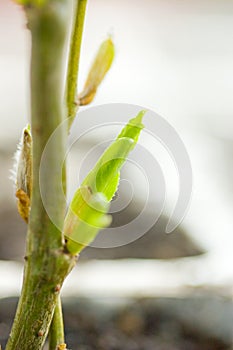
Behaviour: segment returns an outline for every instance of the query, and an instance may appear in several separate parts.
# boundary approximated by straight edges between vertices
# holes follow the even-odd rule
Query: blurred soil
[[[66,340],[69,349],[88,350],[230,350],[232,345],[233,306],[230,300],[217,298],[212,296],[208,298],[201,296],[195,298],[191,297],[183,299],[169,298],[135,299],[115,299],[111,298],[99,299],[64,299],[64,314],[66,329]],[[0,342],[4,347],[9,331],[17,300],[13,299],[0,300]],[[228,326],[223,337],[218,330],[214,333],[214,327],[219,323],[221,329],[221,320],[222,326],[228,322]],[[206,323],[207,318],[210,324]],[[211,309],[209,306],[211,301]]]

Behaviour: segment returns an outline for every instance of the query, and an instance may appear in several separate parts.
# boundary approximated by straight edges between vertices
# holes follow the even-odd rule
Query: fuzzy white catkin
[[[18,189],[22,189],[25,193],[28,193],[28,188],[30,187],[28,183],[30,176],[29,172],[30,172],[28,168],[32,167],[31,166],[31,154],[32,142],[30,129],[30,125],[28,125],[23,129],[21,138],[17,146],[17,149],[13,157],[14,161],[13,167],[10,171],[10,177],[14,183],[16,190]]]
[[[18,210],[22,218],[28,223],[28,219],[30,210],[30,203],[32,183],[32,139],[29,124],[23,130],[22,136],[14,156],[14,164],[13,168],[11,172],[11,179],[13,180],[15,187],[15,194],[18,199],[17,206],[18,206]]]

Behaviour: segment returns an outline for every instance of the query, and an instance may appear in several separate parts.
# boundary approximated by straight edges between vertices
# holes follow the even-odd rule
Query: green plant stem
[[[68,123],[69,129],[75,117],[78,109],[78,103],[77,98],[78,90],[77,92],[78,86],[78,81],[79,61],[81,48],[82,38],[84,23],[87,1],[88,0],[75,0],[74,18],[73,22],[69,54],[67,74],[66,87],[66,97],[67,115],[69,119]]]
[[[65,342],[64,337],[64,328],[62,310],[62,306],[60,297],[59,296],[54,312],[52,322],[50,327],[49,338],[49,350],[53,350],[57,349],[57,346],[64,343]]]
[[[68,117],[68,129],[69,129],[76,115],[78,109],[77,98],[78,75],[81,47],[83,30],[85,15],[86,10],[87,0],[75,0],[74,4],[75,8],[73,19],[72,30],[70,42],[70,46],[68,63],[66,85],[66,101]],[[49,334],[49,346],[50,350],[56,349],[56,345],[64,342],[64,331],[62,310],[60,296],[55,310]],[[65,194],[66,192],[66,168],[64,163],[63,174],[63,188]]]
[[[75,2],[74,21],[71,35],[69,57],[67,73],[66,88],[66,100],[68,116],[69,119],[68,126],[69,129],[74,119],[77,112],[78,106],[76,101],[77,95],[77,85],[79,64],[81,47],[82,37],[85,15],[87,0],[76,0]],[[50,330],[49,344],[50,350],[56,349],[56,345],[63,342],[64,344],[64,331],[62,310],[60,297],[57,306],[55,309],[53,319]],[[66,170],[64,167],[63,172],[63,186],[64,194],[66,191]]]
[[[65,118],[62,101],[63,61],[68,19],[67,14],[69,1],[55,0],[39,8],[32,6],[27,9],[28,25],[31,31],[32,40],[31,59],[31,115],[33,146],[33,178],[32,201],[27,240],[27,248],[23,287],[10,337],[5,350],[40,350],[45,342],[58,298],[60,288],[65,278],[75,263],[75,257],[68,254],[63,247],[62,234],[49,217],[43,205],[40,191],[39,176],[40,163],[44,148],[52,133]],[[44,168],[48,170],[48,176],[43,179],[43,184],[50,202],[56,209],[54,213],[56,221],[62,227],[65,209],[64,199],[58,190],[61,180],[57,174],[61,173],[59,168],[65,154],[65,131],[60,130],[57,134],[57,138],[49,149]]]
[[[63,344],[65,343],[64,326],[63,318],[62,305],[61,298],[59,294],[57,301],[56,307],[55,307],[52,320],[49,331],[49,350],[53,350],[57,349],[58,345]]]

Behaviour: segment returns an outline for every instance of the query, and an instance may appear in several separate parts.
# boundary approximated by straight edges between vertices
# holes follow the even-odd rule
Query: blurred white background
[[[82,50],[80,76],[80,89],[84,81],[89,67],[100,42],[111,32],[116,46],[116,57],[112,68],[98,92],[93,105],[114,102],[122,102],[140,105],[153,110],[167,120],[177,131],[185,143],[192,163],[194,179],[193,196],[189,211],[183,223],[190,234],[208,253],[192,262],[184,262],[183,269],[189,277],[181,283],[202,284],[208,283],[233,285],[232,257],[233,243],[233,224],[232,215],[233,205],[232,167],[233,142],[233,1],[229,0],[151,0],[143,1],[89,0]],[[13,149],[29,116],[28,95],[30,37],[25,25],[25,18],[19,6],[8,0],[0,0],[0,119],[1,123],[0,134],[0,149]],[[1,178],[2,184],[8,183],[8,179]],[[172,275],[177,268],[175,263],[173,270],[169,270]],[[165,264],[161,276],[167,271]]]

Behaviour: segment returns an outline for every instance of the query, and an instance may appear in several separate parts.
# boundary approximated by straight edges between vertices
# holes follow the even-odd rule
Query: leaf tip
[[[142,120],[144,116],[147,112],[147,110],[141,110],[137,115],[137,116],[132,119],[131,119],[130,123],[137,124],[142,124]]]

